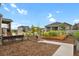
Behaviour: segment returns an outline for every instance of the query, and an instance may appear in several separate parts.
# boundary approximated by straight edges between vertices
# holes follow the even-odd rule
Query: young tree
[[[34,36],[35,28],[32,24],[31,28],[31,32],[33,33]]]
[[[61,25],[60,23],[60,27],[63,29],[61,30],[65,30],[65,24],[63,23]]]

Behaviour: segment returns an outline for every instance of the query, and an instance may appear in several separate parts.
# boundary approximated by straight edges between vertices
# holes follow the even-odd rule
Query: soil
[[[79,56],[79,51],[76,50],[76,46],[74,46],[74,56]]]
[[[60,46],[58,45],[51,44],[43,43],[37,43],[39,42],[29,40],[25,40],[25,41],[16,42],[3,45],[0,46],[0,56],[49,56],[53,55]]]
[[[74,54],[74,56],[79,56],[79,51],[75,51]]]

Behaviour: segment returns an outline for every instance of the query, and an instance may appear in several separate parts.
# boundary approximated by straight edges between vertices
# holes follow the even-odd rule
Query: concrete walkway
[[[54,56],[73,56],[74,45],[73,44],[65,43],[58,42],[45,40],[41,40],[43,41],[38,41],[40,44],[40,42],[45,43],[53,44],[60,45],[60,46],[57,50],[53,55]]]

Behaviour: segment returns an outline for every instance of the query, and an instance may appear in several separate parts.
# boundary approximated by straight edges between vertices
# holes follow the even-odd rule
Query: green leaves
[[[49,36],[49,32],[44,32],[44,36]]]
[[[44,32],[44,36],[57,36],[62,35],[66,35],[66,32],[64,31],[57,31],[51,30],[47,32]]]
[[[49,31],[49,35],[52,36],[57,36],[59,34],[55,31]]]
[[[65,30],[65,24],[63,23],[59,25],[62,29],[63,30]]]
[[[73,36],[77,39],[79,39],[79,31],[77,31],[73,33]]]

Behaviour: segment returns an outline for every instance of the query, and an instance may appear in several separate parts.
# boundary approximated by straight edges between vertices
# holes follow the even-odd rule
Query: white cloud
[[[48,21],[51,22],[56,22],[56,19],[52,17],[52,14],[50,12],[48,15]]]
[[[49,22],[56,22],[56,19],[52,17],[52,18],[49,19]]]
[[[79,19],[75,19],[73,22],[73,24],[78,23],[79,23]]]
[[[27,10],[17,8],[18,13],[25,15],[27,15]]]
[[[17,8],[16,4],[12,4],[14,3],[10,4],[12,7]]]
[[[4,7],[5,10],[9,12],[10,10],[6,7]]]
[[[60,11],[56,11],[56,13],[60,13]]]
[[[12,25],[12,29],[17,29],[17,27],[23,25],[20,23],[13,22]]]
[[[50,12],[48,15],[48,18],[51,18],[52,16],[52,14]]]
[[[27,15],[27,10],[21,9],[20,9],[16,6],[17,5],[13,3],[9,4],[16,9],[18,13],[23,15]]]

